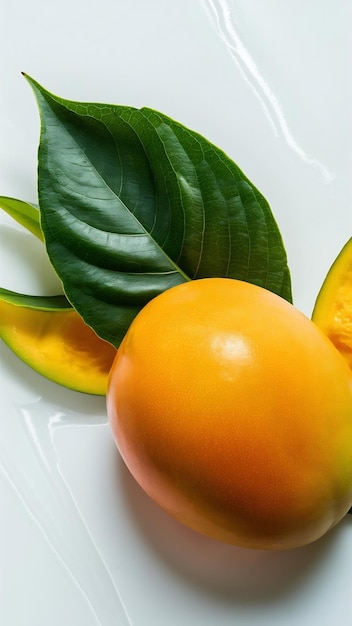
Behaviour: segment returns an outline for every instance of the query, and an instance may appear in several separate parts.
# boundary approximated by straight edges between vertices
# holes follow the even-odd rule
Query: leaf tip
[[[21,75],[28,81],[30,82],[31,80],[31,78],[26,72],[22,71],[21,70]]]
[[[37,86],[38,89],[40,87],[39,83],[32,78],[29,74],[23,71],[21,71],[21,74],[27,81],[32,87],[34,90]]]

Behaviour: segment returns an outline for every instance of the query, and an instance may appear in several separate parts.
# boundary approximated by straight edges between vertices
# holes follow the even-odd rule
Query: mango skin
[[[352,504],[352,375],[344,360],[331,343],[310,320],[283,299],[254,285],[227,279],[202,279],[170,289],[148,303],[134,320],[120,347],[110,373],[107,397],[107,409],[113,435],[124,461],[139,484],[153,500],[177,519],[195,530],[215,539],[249,548],[274,550],[298,547],[317,540],[342,519]]]
[[[75,310],[51,311],[46,311],[20,306],[1,300],[0,305],[0,335],[4,342],[27,364],[36,371],[51,380],[70,389],[94,395],[106,395],[109,371],[116,354],[116,348],[99,338],[90,327],[85,324]]]

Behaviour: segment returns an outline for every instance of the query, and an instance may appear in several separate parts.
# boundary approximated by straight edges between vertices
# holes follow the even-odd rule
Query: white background
[[[1,8],[0,125],[0,193],[36,203],[36,172],[39,119],[33,93],[21,74],[24,70],[49,90],[69,99],[154,107],[199,132],[226,151],[268,199],[281,230],[289,257],[295,305],[309,315],[326,272],[352,231],[351,172],[351,13],[349,0],[285,0],[168,0],[60,0],[13,0]],[[205,539],[174,522],[143,494],[121,463],[109,432],[103,398],[93,398],[65,390],[32,372],[3,345],[1,351],[0,490],[0,622],[7,626],[125,626],[229,626],[238,623],[244,626],[352,625],[351,585],[352,517],[348,516],[323,540],[302,549],[279,553],[242,550]],[[2,215],[1,246],[1,286],[33,293],[56,293],[59,287],[40,244]]]

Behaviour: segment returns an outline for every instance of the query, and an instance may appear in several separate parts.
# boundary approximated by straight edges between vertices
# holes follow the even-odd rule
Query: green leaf
[[[72,306],[64,296],[36,296],[19,293],[5,289],[0,287],[0,300],[19,306],[38,310],[47,311],[72,310]]]
[[[42,227],[50,259],[63,284],[67,297],[86,322],[103,338],[118,346],[134,316],[152,298],[166,289],[188,280],[212,276],[233,277],[262,286],[291,300],[290,278],[285,251],[279,230],[267,202],[236,165],[220,150],[203,137],[156,111],[122,106],[73,102],[52,95],[32,79],[28,78],[36,96],[41,116],[41,138],[39,150],[38,185]]]
[[[20,224],[42,241],[44,240],[43,234],[40,225],[40,210],[32,204],[10,197],[0,196],[0,207],[8,214]]]

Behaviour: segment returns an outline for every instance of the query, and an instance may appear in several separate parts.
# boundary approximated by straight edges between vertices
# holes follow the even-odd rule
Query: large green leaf
[[[223,152],[201,136],[156,111],[122,106],[73,102],[52,95],[32,79],[28,78],[37,98],[41,117],[38,182],[41,223],[50,260],[63,283],[67,297],[88,324],[103,338],[118,346],[135,314],[152,298],[164,290],[188,280],[212,276],[233,277],[262,286],[290,300],[290,278],[285,251],[279,230],[267,202],[241,171]]]

